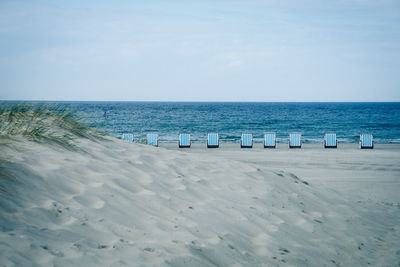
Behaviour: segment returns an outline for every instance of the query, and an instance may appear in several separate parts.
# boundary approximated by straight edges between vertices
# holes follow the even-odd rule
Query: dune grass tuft
[[[11,138],[14,136],[22,136],[26,137],[30,140],[37,142],[50,142],[58,144],[67,148],[74,148],[73,140],[77,138],[83,138],[96,139],[101,137],[101,134],[92,129],[85,124],[70,110],[58,106],[43,104],[38,105],[18,104],[0,104],[0,138]]]

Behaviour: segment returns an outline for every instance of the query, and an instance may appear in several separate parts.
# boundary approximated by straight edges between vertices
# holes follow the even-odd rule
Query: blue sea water
[[[303,141],[311,143],[322,142],[326,132],[335,132],[339,142],[358,143],[360,133],[372,133],[376,143],[400,143],[400,103],[283,103],[211,102],[58,102],[57,104],[73,109],[85,122],[98,129],[119,138],[123,132],[134,132],[136,142],[144,141],[147,133],[158,133],[160,142],[173,142],[177,141],[179,133],[190,133],[193,142],[204,142],[208,132],[219,132],[221,142],[238,142],[242,133],[247,132],[252,133],[256,141],[262,142],[264,132],[276,132],[278,142],[287,142],[289,132],[301,132]]]

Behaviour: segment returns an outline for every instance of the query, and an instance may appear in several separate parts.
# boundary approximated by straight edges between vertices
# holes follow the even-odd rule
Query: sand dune
[[[0,262],[2,266],[54,265],[59,266],[165,266],[386,266],[400,265],[400,145],[379,146],[373,151],[361,151],[352,145],[343,146],[336,150],[324,150],[318,145],[305,145],[303,149],[294,151],[281,146],[276,150],[240,150],[237,145],[225,145],[218,149],[208,150],[202,145],[195,145],[190,149],[176,149],[176,144],[163,145],[159,148],[127,143],[107,137],[102,141],[79,139],[74,151],[54,145],[31,142],[21,138],[1,145],[0,198]]]

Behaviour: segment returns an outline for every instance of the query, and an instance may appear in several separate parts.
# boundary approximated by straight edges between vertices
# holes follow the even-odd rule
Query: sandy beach
[[[338,149],[325,149],[319,144],[304,144],[301,149],[288,149],[286,144],[278,144],[277,149],[263,149],[260,143],[252,149],[240,149],[238,144],[223,144],[217,149],[207,149],[204,144],[193,144],[190,149],[178,149],[177,144],[162,144],[158,147],[128,143],[110,137],[100,140],[78,139],[73,150],[50,144],[32,142],[22,138],[4,141],[1,145],[0,214],[0,262],[2,266],[265,266],[393,266],[400,265],[400,145],[376,145],[375,150],[360,150],[356,144],[339,144]]]

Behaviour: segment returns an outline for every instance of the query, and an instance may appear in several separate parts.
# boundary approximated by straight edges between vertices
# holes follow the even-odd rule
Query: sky
[[[260,101],[264,102],[287,101],[301,102],[318,101],[400,101],[400,0],[202,0],[90,1],[80,0],[38,1],[0,0],[0,100],[167,101]]]

